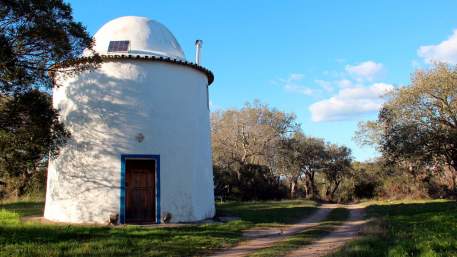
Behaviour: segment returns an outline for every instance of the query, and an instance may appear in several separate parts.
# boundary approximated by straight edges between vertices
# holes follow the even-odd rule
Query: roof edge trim
[[[173,58],[156,56],[148,55],[142,55],[120,54],[111,54],[109,55],[100,55],[100,56],[103,60],[126,59],[137,59],[151,61],[156,61],[175,64],[189,67],[197,70],[205,74],[208,80],[208,86],[212,84],[214,80],[214,74],[208,69],[202,66],[198,65],[194,63],[183,60]]]

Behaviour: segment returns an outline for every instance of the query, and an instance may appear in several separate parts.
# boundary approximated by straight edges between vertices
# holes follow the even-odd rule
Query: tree
[[[414,170],[418,167],[424,167],[431,168],[442,163],[449,166],[456,174],[457,170],[457,67],[439,63],[434,65],[428,70],[418,70],[412,77],[411,85],[399,89],[392,94],[389,101],[385,103],[379,114],[378,120],[374,123],[362,125],[361,135],[367,135],[365,139],[371,135],[386,159],[392,162],[404,162],[409,166],[410,170]],[[457,190],[457,183],[454,174],[454,190]]]
[[[311,198],[317,198],[319,195],[317,188],[316,181],[316,173],[322,169],[324,163],[323,161],[325,157],[325,143],[323,139],[311,137],[304,137],[303,139],[301,153],[300,157],[301,169],[305,177],[305,191],[307,196],[311,196]]]
[[[223,112],[213,113],[211,118],[212,128],[212,136],[213,158],[217,166],[230,167],[234,170],[238,170],[240,166],[248,164],[265,165],[273,167],[279,141],[289,133],[297,129],[297,125],[295,121],[295,116],[270,108],[255,101],[253,105],[247,104],[240,110],[228,110]]]
[[[18,193],[22,193],[27,182],[39,164],[45,165],[50,151],[50,157],[54,157],[58,152],[59,147],[64,144],[69,134],[58,120],[57,111],[53,109],[48,92],[55,86],[54,75],[57,71],[64,76],[69,76],[88,69],[96,68],[101,61],[100,57],[92,51],[93,41],[82,24],[73,20],[71,7],[61,0],[2,0],[0,4],[0,98],[1,102],[0,125],[0,179],[7,177],[21,180],[18,187]],[[83,51],[87,51],[87,57],[81,58]]]
[[[272,198],[276,191],[278,198],[282,193],[282,186],[280,189],[281,161],[280,152],[281,148],[280,143],[292,133],[299,129],[293,114],[288,114],[271,108],[258,102],[253,104],[247,104],[239,110],[234,109],[221,112],[213,113],[211,118],[213,159],[215,176],[216,193],[223,197],[230,194],[235,195],[239,199],[263,198],[267,195]]]
[[[327,144],[325,151],[326,152],[325,161],[323,172],[326,178],[329,183],[327,187],[326,194],[327,199],[334,200],[335,194],[344,178],[351,175],[351,169],[352,163],[351,150],[345,146],[340,146],[333,144]]]
[[[282,176],[286,177],[288,181],[289,193],[289,198],[295,198],[297,186],[299,181],[303,175],[299,156],[301,155],[301,136],[304,135],[300,132],[296,132],[290,137],[284,138],[281,142],[280,146],[276,165],[277,165],[279,172]]]
[[[296,131],[290,138],[286,138],[283,143],[281,149],[282,165],[282,175],[288,178],[289,182],[290,197],[295,197],[296,186],[299,180],[304,181],[305,196],[307,197],[315,198],[319,195],[315,181],[316,173],[322,169],[323,167],[325,155],[325,144],[324,140],[317,138],[305,136],[302,131]]]
[[[65,143],[69,133],[59,121],[57,112],[52,108],[51,97],[47,94],[36,90],[32,90],[19,97],[2,97],[0,105],[0,124],[2,124],[0,131],[0,169],[4,178],[17,179],[16,195],[23,194],[28,183],[35,173],[41,166],[46,165],[48,157],[54,157],[58,154],[59,146]]]
[[[56,71],[65,72],[69,74],[96,67],[100,62],[100,57],[92,52],[92,57],[80,58],[84,49],[90,53],[94,43],[82,24],[73,20],[71,7],[61,0],[2,0],[0,7],[0,92],[5,95],[15,95],[27,92],[33,88],[40,89],[49,89],[54,86],[53,75]]]
[[[253,105],[247,104],[239,110],[233,109],[212,114],[212,140],[216,195],[222,198],[251,199],[281,198],[288,189],[290,199],[295,197],[303,184],[304,197],[315,198],[320,198],[319,187],[316,182],[317,175],[328,168],[327,174],[331,189],[329,194],[333,196],[338,189],[351,164],[350,149],[342,146],[328,146],[323,139],[307,136],[302,131],[296,122],[294,114],[289,114],[270,108],[255,101]]]

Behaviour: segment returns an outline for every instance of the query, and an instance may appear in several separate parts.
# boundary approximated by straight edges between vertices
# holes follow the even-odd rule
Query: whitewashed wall
[[[194,221],[212,217],[215,211],[214,203],[210,137],[209,112],[207,105],[207,76],[201,72],[188,67],[173,64],[142,60],[118,60],[103,63],[101,68],[91,72],[86,72],[76,77],[63,80],[62,86],[54,90],[54,106],[60,110],[61,118],[72,133],[72,139],[62,150],[60,156],[49,164],[45,214],[45,218],[56,221],[83,223],[106,223],[110,214],[119,212],[120,202],[121,154],[160,154],[161,214],[172,213],[172,222]],[[144,142],[138,142],[135,138],[138,133],[144,134]]]

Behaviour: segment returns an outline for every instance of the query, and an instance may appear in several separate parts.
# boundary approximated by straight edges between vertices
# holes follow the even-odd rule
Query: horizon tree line
[[[289,114],[270,107],[257,101],[252,104],[248,103],[239,110],[233,109],[211,113],[213,160],[215,173],[216,195],[222,198],[239,198],[244,200],[278,198],[297,198],[299,190],[301,197],[316,199],[321,198],[317,183],[318,175],[325,179],[325,191],[322,197],[328,200],[334,200],[335,194],[339,188],[344,177],[351,173],[351,164],[353,159],[349,148],[326,142],[322,139],[305,135],[299,125],[294,114]],[[268,188],[263,196],[259,192],[259,187]]]

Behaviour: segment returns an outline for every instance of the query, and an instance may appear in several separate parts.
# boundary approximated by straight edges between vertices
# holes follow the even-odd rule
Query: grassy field
[[[375,204],[368,207],[368,216],[375,219],[364,230],[364,236],[360,239],[350,243],[340,251],[330,256],[333,257],[363,257],[367,256],[374,257],[382,256],[397,257],[407,257],[411,256],[430,257],[446,257],[457,256],[457,203],[448,201],[419,201],[413,202],[387,202]]]
[[[259,251],[249,256],[250,257],[272,257],[283,256],[289,252],[293,250],[297,249],[311,243],[312,241],[325,236],[336,228],[335,226],[343,223],[349,216],[349,211],[344,208],[337,208],[332,210],[326,219],[319,225],[310,229],[304,231],[295,235],[291,236],[284,241],[278,243],[273,246]]]
[[[293,223],[314,211],[317,204],[310,201],[296,201],[232,203],[217,204],[218,214],[240,216],[241,220],[220,224],[196,225],[168,228],[128,226],[108,227],[101,226],[47,225],[30,222],[23,223],[19,220],[23,216],[43,214],[43,203],[38,201],[23,201],[0,204],[0,256],[181,256],[204,255],[217,249],[235,244],[241,239],[241,231],[254,226],[278,225]],[[388,202],[372,203],[367,210],[367,216],[374,219],[364,230],[361,238],[349,244],[331,257],[369,257],[386,256],[393,257],[420,256],[424,257],[439,256],[457,256],[457,203],[448,201],[410,201],[408,202]],[[278,256],[309,243],[314,239],[323,236],[333,229],[334,225],[340,223],[348,217],[347,209],[335,209],[324,223],[315,228],[293,236],[274,246],[258,252],[253,256]]]
[[[229,216],[231,215],[239,217],[243,220],[249,222],[254,223],[258,226],[265,225],[271,226],[272,225],[291,224],[297,222],[315,210],[316,203],[311,201],[262,201],[264,202],[247,203],[233,202],[229,202],[217,205],[217,211],[218,215]]]
[[[316,203],[308,201],[254,202],[246,203],[231,203],[217,204],[218,213],[238,216],[243,219],[223,224],[194,225],[182,227],[167,228],[128,226],[110,227],[66,225],[47,225],[29,222],[21,223],[20,217],[30,215],[40,215],[43,210],[43,202],[28,201],[25,202],[4,203],[0,205],[0,256],[22,256],[26,257],[35,256],[184,256],[201,255],[223,247],[231,246],[240,240],[242,230],[259,225],[277,225],[291,223],[308,215],[315,209]]]

